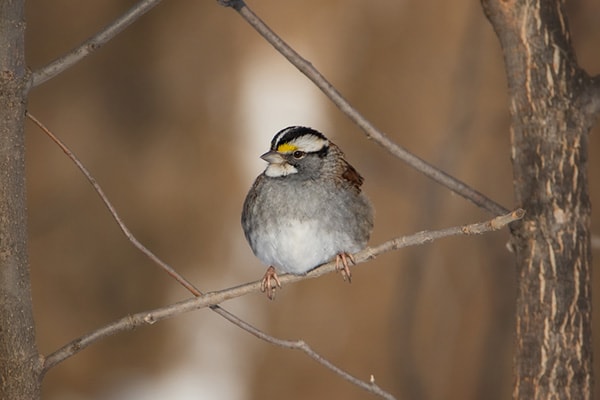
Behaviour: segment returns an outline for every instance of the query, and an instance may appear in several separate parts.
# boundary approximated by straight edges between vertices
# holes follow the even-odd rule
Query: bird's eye
[[[306,154],[305,152],[297,150],[293,152],[293,156],[295,159],[299,159],[303,158]]]

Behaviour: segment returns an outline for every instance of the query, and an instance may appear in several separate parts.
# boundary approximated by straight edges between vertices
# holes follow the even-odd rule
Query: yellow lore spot
[[[297,150],[297,146],[293,145],[289,143],[283,143],[277,147],[277,151],[280,153],[290,153],[296,150]]]

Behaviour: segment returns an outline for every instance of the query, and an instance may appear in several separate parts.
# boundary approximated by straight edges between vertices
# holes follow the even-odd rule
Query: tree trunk
[[[27,252],[27,231],[25,185],[24,144],[24,117],[26,96],[29,78],[24,59],[24,1],[10,0],[0,0],[0,399],[38,399],[40,394],[40,382],[41,360],[36,348]]]
[[[518,0],[512,1],[482,0],[484,9],[500,40],[506,66],[512,122],[511,135],[516,200],[527,212],[525,219],[513,228],[512,244],[517,258],[517,305],[514,367],[515,379],[513,393],[514,399],[592,399],[593,393],[591,315],[591,264],[590,233],[591,211],[588,193],[587,164],[588,133],[597,115],[598,101],[597,80],[590,79],[578,66],[571,44],[563,2],[556,0]]]

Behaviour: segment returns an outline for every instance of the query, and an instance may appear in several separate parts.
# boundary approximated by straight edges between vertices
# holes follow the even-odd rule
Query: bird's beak
[[[281,164],[285,162],[285,160],[282,156],[281,154],[276,151],[271,151],[264,153],[260,158],[271,164]]]

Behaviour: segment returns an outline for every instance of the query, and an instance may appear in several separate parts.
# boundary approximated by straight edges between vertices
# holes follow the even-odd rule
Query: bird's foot
[[[351,272],[350,272],[348,260],[354,264],[356,264],[354,258],[351,254],[347,253],[341,253],[336,256],[336,270],[342,274],[343,279],[351,283]]]
[[[263,278],[261,281],[261,291],[267,294],[267,297],[271,300],[273,300],[275,296],[275,292],[277,287],[281,288],[281,283],[277,275],[274,267],[270,266],[265,273]]]

